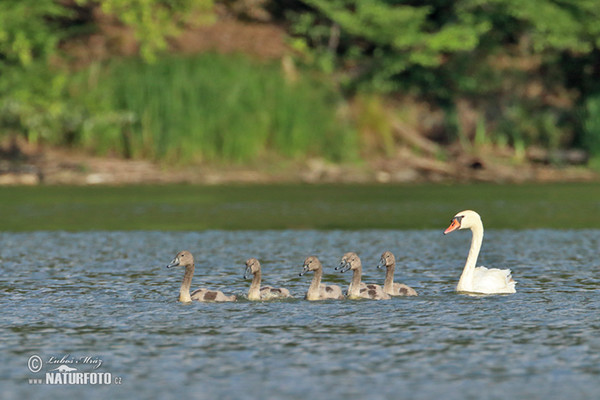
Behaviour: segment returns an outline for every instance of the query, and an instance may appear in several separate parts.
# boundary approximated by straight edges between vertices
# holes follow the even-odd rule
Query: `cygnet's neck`
[[[318,269],[314,271],[314,275],[306,295],[307,299],[308,300],[312,300],[319,299],[320,294],[319,290],[323,272],[321,267],[318,268]]]
[[[194,273],[194,268],[195,270],[194,264],[186,265],[185,270],[184,277],[181,285],[179,299],[180,302],[191,302],[190,290],[192,278]]]
[[[386,293],[390,293],[393,289],[393,285],[395,266],[395,262],[394,262],[390,265],[386,266],[386,275],[383,290]]]
[[[254,275],[252,281],[248,294],[248,299],[251,300],[260,300],[260,292],[261,276],[261,272],[259,269]]]
[[[348,296],[351,297],[360,297],[360,287],[362,271],[362,266],[359,266],[359,267],[353,270],[353,275],[348,291]]]

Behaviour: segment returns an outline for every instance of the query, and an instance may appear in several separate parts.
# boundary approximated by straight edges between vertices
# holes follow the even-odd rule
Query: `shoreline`
[[[478,182],[499,183],[526,183],[595,182],[600,181],[600,174],[588,167],[580,165],[557,166],[548,163],[525,161],[516,163],[514,159],[493,149],[481,149],[475,156],[456,152],[444,161],[430,157],[420,157],[407,148],[400,148],[393,157],[375,157],[353,163],[335,164],[322,159],[290,160],[280,159],[256,162],[251,165],[225,165],[218,163],[201,163],[184,166],[167,166],[147,160],[131,160],[113,157],[92,156],[79,151],[60,148],[19,148],[0,151],[0,185],[79,185],[180,184],[215,185],[224,184],[337,183],[346,184],[374,183],[388,184]]]

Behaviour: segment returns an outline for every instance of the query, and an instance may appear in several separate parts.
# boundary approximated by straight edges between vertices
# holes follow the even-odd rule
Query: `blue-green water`
[[[592,399],[600,394],[600,230],[487,230],[479,264],[510,269],[518,282],[516,295],[471,297],[454,293],[469,245],[468,231],[443,237],[440,230],[412,231],[384,230],[338,231],[297,230],[173,232],[144,231],[64,233],[60,232],[0,233],[0,306],[2,313],[0,380],[1,399],[84,397],[88,399],[124,398],[275,399],[344,398],[404,399]],[[351,276],[333,271],[344,251],[357,251],[362,258],[366,283],[382,283],[384,272],[375,268],[382,251],[390,249],[397,255],[396,281],[407,283],[419,292],[420,297],[375,301],[348,301],[308,302],[302,299],[312,276],[298,277],[304,257],[317,254],[325,266],[324,282],[346,285]],[[183,270],[166,270],[165,265],[182,249],[192,250],[197,260],[192,289],[204,286],[243,295],[250,285],[242,278],[245,258],[256,256],[263,264],[263,283],[289,288],[295,299],[259,304],[242,300],[234,303],[182,305],[176,301]],[[70,364],[79,371],[110,373],[113,384],[107,386],[30,384],[30,379],[40,379],[60,365],[48,362],[66,355],[70,358],[91,357],[103,361],[96,371],[91,364]],[[28,370],[28,358],[38,354],[44,363],[37,374]]]

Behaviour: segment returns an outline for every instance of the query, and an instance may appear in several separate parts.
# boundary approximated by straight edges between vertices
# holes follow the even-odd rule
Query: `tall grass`
[[[583,144],[589,151],[592,157],[591,164],[595,169],[600,169],[600,94],[597,94],[586,99],[583,112],[581,116],[583,128]]]
[[[192,57],[170,57],[149,65],[134,59],[113,62],[101,71],[90,69],[84,75],[90,90],[78,94],[84,97],[91,108],[103,108],[96,119],[92,117],[78,140],[82,145],[102,152],[115,151],[131,157],[146,157],[173,162],[183,162],[200,160],[246,162],[258,156],[274,153],[289,157],[320,156],[336,161],[354,158],[357,153],[358,142],[355,131],[338,117],[342,99],[328,83],[302,76],[294,82],[286,81],[278,64],[267,64],[254,62],[242,56],[225,56],[213,54],[205,54]]]

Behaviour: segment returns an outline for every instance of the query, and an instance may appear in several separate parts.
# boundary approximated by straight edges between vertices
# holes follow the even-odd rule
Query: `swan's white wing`
[[[475,268],[473,282],[473,287],[476,292],[481,293],[516,293],[515,285],[516,283],[512,278],[510,269],[499,269],[495,268],[489,269],[483,266]]]

